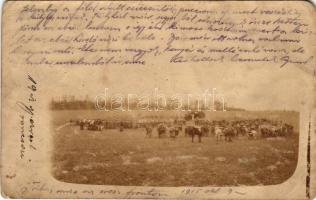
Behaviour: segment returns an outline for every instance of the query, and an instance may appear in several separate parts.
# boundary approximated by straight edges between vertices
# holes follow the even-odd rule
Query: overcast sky
[[[262,65],[258,66],[246,65],[208,65],[204,64],[171,65],[158,63],[148,66],[115,66],[107,67],[83,68],[79,69],[77,68],[55,71],[54,75],[57,85],[52,86],[52,97],[56,98],[63,95],[74,95],[78,98],[82,98],[88,95],[92,98],[103,93],[105,88],[108,88],[109,93],[121,93],[125,95],[131,93],[140,95],[145,94],[152,94],[157,87],[161,93],[168,95],[177,93],[184,94],[202,94],[206,90],[212,91],[212,88],[216,88],[216,91],[224,96],[226,102],[231,106],[253,110],[267,110],[271,109],[284,110],[299,110],[301,106],[305,105],[309,102],[312,89],[312,77],[298,68],[290,66],[281,69],[277,66]]]

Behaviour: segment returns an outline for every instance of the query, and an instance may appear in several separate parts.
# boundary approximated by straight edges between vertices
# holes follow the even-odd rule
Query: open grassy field
[[[66,182],[90,184],[123,185],[154,186],[205,186],[264,185],[278,184],[283,182],[293,174],[296,167],[298,152],[298,133],[286,138],[277,138],[250,140],[241,137],[230,142],[222,142],[216,143],[215,137],[204,137],[201,143],[191,143],[191,139],[184,137],[183,133],[174,140],[167,138],[159,139],[155,130],[152,138],[145,138],[145,129],[127,129],[122,132],[115,130],[92,131],[80,130],[78,126],[60,126],[66,122],[62,117],[58,118],[53,122],[54,134],[54,140],[53,167],[52,171],[56,179]],[[69,116],[62,116],[70,120]]]

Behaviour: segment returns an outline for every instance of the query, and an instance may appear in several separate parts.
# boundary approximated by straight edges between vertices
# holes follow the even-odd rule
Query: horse
[[[210,128],[209,130],[208,126],[205,125],[201,127],[201,131],[203,136],[208,137],[209,136]]]
[[[224,136],[224,134],[221,128],[217,127],[215,127],[215,134],[216,140],[217,142],[221,140],[222,136]]]
[[[167,133],[167,127],[165,125],[161,124],[157,127],[158,137],[161,138],[161,136]]]
[[[232,142],[232,138],[234,135],[234,129],[232,127],[228,127],[224,129],[224,131],[225,141]]]
[[[185,129],[186,136],[187,135],[192,137],[192,144],[194,141],[194,136],[197,135],[199,139],[199,143],[200,143],[203,141],[201,140],[202,136],[202,132],[199,127],[191,126],[187,126]]]

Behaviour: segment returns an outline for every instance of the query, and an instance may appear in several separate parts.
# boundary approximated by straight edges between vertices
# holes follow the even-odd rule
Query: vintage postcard
[[[9,198],[99,198],[122,199],[314,199],[316,194],[316,134],[315,130],[316,110],[316,10],[314,5],[307,1],[62,1],[25,1],[5,1],[2,11],[2,34],[1,185],[2,196]]]

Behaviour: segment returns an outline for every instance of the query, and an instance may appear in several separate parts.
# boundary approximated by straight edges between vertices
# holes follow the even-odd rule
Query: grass
[[[149,186],[227,186],[250,185],[270,185],[285,182],[294,172],[297,164],[298,148],[298,134],[285,138],[249,140],[245,138],[239,138],[230,143],[222,141],[217,143],[214,137],[204,137],[201,143],[191,143],[191,139],[184,137],[182,133],[175,141],[168,138],[158,139],[155,130],[152,138],[145,138],[145,129],[132,129],[121,132],[117,130],[105,130],[101,132],[89,131],[82,131],[76,126],[67,126],[55,132],[54,138],[53,173],[55,178],[64,182],[106,185],[126,185]]]

